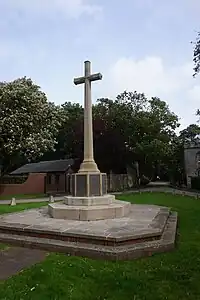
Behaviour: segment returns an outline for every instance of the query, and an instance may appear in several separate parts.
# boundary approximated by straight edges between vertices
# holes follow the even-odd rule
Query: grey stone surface
[[[107,194],[107,175],[103,173],[91,173],[93,172],[87,173],[88,172],[85,173],[81,172],[83,173],[79,173],[73,174],[71,176],[71,183],[72,181],[71,188],[71,195],[75,197],[84,197],[101,196],[105,194]]]
[[[73,194],[71,195],[76,195],[78,197],[85,196],[86,198],[87,194],[87,174],[83,175],[84,174],[77,174],[75,175],[76,181],[76,191],[72,191]]]
[[[99,196],[85,197],[81,197],[65,196],[63,202],[68,205],[75,206],[81,206],[98,205],[109,205],[115,200],[115,196],[114,195],[110,195],[106,194],[108,195]]]
[[[130,260],[139,258],[145,256],[150,256],[158,252],[165,252],[174,249],[175,243],[176,232],[177,224],[177,214],[173,212],[169,216],[167,220],[166,225],[161,236],[159,240],[156,239],[147,241],[141,240],[136,243],[131,243],[127,245],[113,246],[101,245],[88,242],[73,242],[58,240],[51,238],[40,237],[40,238],[32,236],[3,233],[0,233],[0,240],[7,243],[11,243],[16,245],[23,246],[51,251],[62,252],[73,255],[89,257],[90,258],[94,258],[110,260]]]
[[[21,224],[23,228],[29,226],[38,226],[45,230],[56,230],[60,232],[69,232],[78,233],[83,235],[87,233],[87,235],[93,236],[94,234],[105,237],[112,236],[114,237],[120,232],[124,234],[137,234],[145,230],[152,229],[152,224],[154,224],[156,218],[160,212],[162,212],[163,208],[158,206],[150,205],[136,205],[132,204],[131,207],[130,214],[126,217],[120,218],[86,222],[84,221],[68,220],[56,219],[52,218],[48,215],[48,211],[47,207],[42,208],[38,209],[34,209],[26,210],[21,212],[3,215],[0,216],[0,229],[3,226],[13,227],[15,228]]]
[[[79,221],[56,219],[50,218],[48,214],[47,208],[33,209],[26,211],[0,216],[0,242],[26,247],[66,253],[73,255],[84,256],[92,258],[115,260],[122,260],[135,259],[144,256],[150,256],[157,252],[162,252],[172,250],[175,244],[177,217],[177,213],[171,213],[169,208],[152,205],[135,205],[133,204],[129,215],[123,218],[84,222],[85,221]]]
[[[102,173],[102,192],[103,196],[105,194],[107,194],[107,174]]]
[[[85,205],[77,205],[71,206],[73,205],[67,205],[63,203],[59,203],[49,204],[48,207],[48,211],[50,215],[52,218],[61,219],[78,220],[87,221],[91,221],[107,219],[120,218],[125,216],[129,213],[131,205],[129,202],[122,201],[118,200],[115,200],[111,202],[112,203],[101,205],[103,204]]]
[[[100,180],[101,175],[99,174],[93,174],[89,176],[90,186],[90,188],[89,195],[94,196],[99,196],[101,195]]]

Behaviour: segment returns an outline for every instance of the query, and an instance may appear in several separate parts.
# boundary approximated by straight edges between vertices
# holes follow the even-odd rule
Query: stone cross
[[[86,61],[84,62],[85,66],[85,76],[77,78],[74,79],[74,83],[75,85],[84,84],[84,159],[80,167],[79,173],[98,173],[100,172],[94,160],[93,139],[93,134],[92,113],[92,108],[91,87],[91,82],[94,81],[100,80],[102,79],[102,75],[101,73],[91,74],[91,63],[90,61]]]

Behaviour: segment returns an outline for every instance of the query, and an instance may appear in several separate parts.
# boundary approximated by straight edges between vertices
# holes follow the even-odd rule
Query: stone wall
[[[21,184],[0,184],[0,195],[3,196],[9,195],[26,194],[40,194],[44,193],[45,189],[45,174],[41,174],[35,173],[34,174],[30,174],[25,182]]]
[[[136,176],[132,176],[125,174],[109,174],[107,176],[108,192],[116,192],[121,191],[128,190],[137,186],[136,180]]]

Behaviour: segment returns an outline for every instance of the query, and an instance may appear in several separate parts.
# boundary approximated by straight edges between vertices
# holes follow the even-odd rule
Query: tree
[[[57,149],[61,148],[63,152],[61,153],[63,157],[72,158],[80,158],[80,160],[83,156],[83,124],[84,110],[82,106],[76,103],[67,102],[62,105],[63,110],[66,115],[65,121],[59,133],[58,140],[58,145]]]
[[[135,161],[139,161],[140,173],[145,175],[154,176],[162,164],[168,165],[170,158],[173,139],[175,135],[175,130],[179,125],[177,116],[169,110],[169,108],[165,102],[156,97],[149,99],[142,93],[132,92],[125,91],[117,96],[115,100],[104,98],[98,99],[96,104],[93,107],[93,122],[94,144],[94,151],[95,159],[101,171],[108,172],[111,170],[117,173],[121,173],[126,172],[126,167],[135,165]],[[49,151],[42,159],[57,159],[69,157],[83,159],[83,108],[78,104],[74,104],[69,101],[62,105],[65,120],[57,136],[56,152]]]
[[[96,158],[102,161],[107,160],[108,164],[116,167],[121,165],[120,170],[124,164],[132,165],[134,161],[138,161],[140,166],[140,172],[145,173],[149,171],[153,166],[157,168],[161,161],[167,161],[170,155],[171,143],[175,134],[175,130],[179,125],[177,116],[169,110],[169,108],[165,102],[155,97],[148,100],[143,93],[131,92],[126,91],[117,96],[116,100],[104,99],[99,99],[97,104],[93,109],[95,121],[100,120],[104,122],[104,130],[95,138]]]
[[[185,168],[184,163],[184,143],[182,139],[182,138],[175,136],[172,143],[171,144],[171,155],[168,164],[168,171],[170,179],[173,184],[177,184],[179,185],[186,184]]]
[[[200,71],[200,33],[199,31],[197,35],[196,42],[194,44],[193,59],[194,65],[194,69],[193,67],[194,72],[193,76],[195,77]]]
[[[82,106],[76,103],[66,102],[61,105],[63,111],[64,117],[62,124],[56,138],[57,142],[54,152],[50,151],[44,154],[41,160],[51,160],[69,158],[76,158],[83,159],[83,115],[84,111]]]
[[[190,125],[186,128],[184,130],[180,131],[179,139],[180,137],[180,139],[183,143],[188,142],[195,142],[199,140],[200,130],[200,126],[199,126],[196,124],[192,124]]]
[[[40,87],[34,84],[31,79],[25,77],[9,82],[4,82],[0,83],[0,155],[5,173],[7,169],[9,170],[23,162],[37,159],[43,155],[43,153],[49,150],[53,151],[56,143],[56,135],[61,125],[64,116],[63,111],[60,107],[48,102],[45,94],[40,89]]]

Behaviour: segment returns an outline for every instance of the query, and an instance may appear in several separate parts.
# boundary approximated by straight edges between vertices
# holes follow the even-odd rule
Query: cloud
[[[200,107],[200,85],[198,85],[196,79],[193,78],[193,67],[192,63],[185,62],[183,65],[169,65],[165,64],[162,58],[157,56],[147,56],[140,60],[135,59],[131,57],[123,57],[119,59],[109,68],[108,72],[106,72],[105,81],[107,96],[113,97],[125,90],[143,92],[149,97],[156,96],[167,102],[169,105],[170,109],[180,116],[182,125],[185,126],[189,123],[195,122],[194,117],[196,109]]]
[[[94,15],[102,11],[102,7],[94,4],[90,4],[89,0],[33,0],[29,1],[25,0],[4,0],[0,4],[0,8],[2,7],[7,10],[14,15],[19,17],[19,14],[22,13],[29,15],[40,16],[44,16],[48,17],[53,14],[53,15],[58,14],[65,17],[78,18],[83,14]]]
[[[136,89],[144,92],[152,96],[154,95],[174,93],[178,91],[183,87],[188,86],[192,83],[192,64],[188,63],[180,66],[166,66],[163,61],[161,57],[148,56],[140,60],[136,60],[132,58],[121,58],[110,68],[109,73],[112,78],[117,89],[121,90],[125,89],[130,90]]]
[[[197,104],[197,107],[200,103],[200,85],[195,85],[192,89],[188,91],[188,96],[193,102]]]

